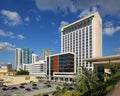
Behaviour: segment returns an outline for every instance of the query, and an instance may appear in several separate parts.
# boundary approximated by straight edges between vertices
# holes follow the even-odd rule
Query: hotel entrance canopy
[[[85,61],[90,62],[95,62],[108,61],[120,60],[120,55],[116,55],[114,56],[105,56],[101,57],[89,58],[84,59]]]

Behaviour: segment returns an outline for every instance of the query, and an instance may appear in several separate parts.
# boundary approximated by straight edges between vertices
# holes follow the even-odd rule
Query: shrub
[[[17,71],[15,75],[29,75],[29,72],[26,70],[19,70],[21,71]]]
[[[60,96],[83,96],[81,94],[78,90],[74,90],[72,91],[66,92],[62,95]]]

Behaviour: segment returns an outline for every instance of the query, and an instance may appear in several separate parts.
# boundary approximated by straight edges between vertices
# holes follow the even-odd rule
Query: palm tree
[[[78,91],[79,89],[81,93],[82,92],[84,94],[91,90],[93,90],[98,84],[97,80],[98,81],[97,75],[91,71],[86,68],[82,67],[81,66],[82,70],[82,73],[78,75],[77,76],[76,80],[76,84],[78,88]]]
[[[119,71],[119,67],[112,63],[111,62],[109,59],[108,68],[110,69],[111,75],[114,74]]]

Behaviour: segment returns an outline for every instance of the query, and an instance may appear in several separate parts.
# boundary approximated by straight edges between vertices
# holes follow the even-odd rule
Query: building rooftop
[[[61,28],[61,32],[65,30],[64,29],[72,26],[79,23],[80,22],[84,20],[86,20],[91,17],[94,17],[96,15],[100,17],[101,18],[98,12],[97,11],[93,13],[92,13],[89,15],[78,20],[72,23]]]

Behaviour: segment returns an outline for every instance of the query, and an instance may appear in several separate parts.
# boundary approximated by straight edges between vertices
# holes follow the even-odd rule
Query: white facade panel
[[[79,20],[66,26],[61,29],[61,52],[65,53],[66,52],[72,52],[76,53],[76,65],[77,63],[76,67],[77,67],[76,69],[78,73],[79,71],[79,67],[82,66],[83,66],[91,70],[93,70],[93,66],[91,63],[87,63],[87,62],[82,60],[85,58],[90,58],[95,57],[102,56],[102,25],[101,27],[102,23],[101,18],[98,13],[99,12],[96,12]],[[69,44],[69,48],[68,46]],[[71,38],[68,38],[69,37]]]

